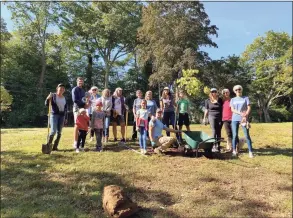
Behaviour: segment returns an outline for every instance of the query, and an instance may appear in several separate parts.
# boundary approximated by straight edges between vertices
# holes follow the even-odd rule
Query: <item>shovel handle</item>
[[[50,120],[51,106],[51,101],[53,100],[49,99],[48,115],[48,119],[47,132],[48,132],[47,135],[47,144],[49,140],[49,134]]]

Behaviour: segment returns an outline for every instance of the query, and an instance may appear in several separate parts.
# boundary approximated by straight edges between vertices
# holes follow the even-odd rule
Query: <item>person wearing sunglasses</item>
[[[220,143],[219,141],[221,137],[222,121],[222,107],[223,103],[221,98],[219,98],[217,89],[213,87],[210,91],[209,98],[205,102],[204,122],[205,122],[208,115],[208,120],[212,129],[212,134],[215,139],[217,139],[217,141],[214,145],[212,149],[212,152],[220,152]]]
[[[247,146],[248,144],[249,156],[251,158],[253,158],[252,147],[252,142],[249,133],[249,126],[245,125],[244,123],[244,125],[240,122],[244,119],[243,118],[247,119],[251,111],[251,108],[249,98],[245,96],[242,96],[242,93],[243,89],[241,85],[234,85],[233,90],[236,95],[236,97],[232,98],[230,102],[231,111],[233,112],[232,117],[232,134],[233,138],[232,141],[233,149],[232,156],[237,156],[236,147],[236,145],[239,140],[238,135],[239,126],[241,123],[242,129],[246,138]]]
[[[227,148],[226,146],[227,151],[232,152],[232,129],[231,125],[232,119],[232,113],[230,105],[230,100],[231,100],[230,96],[230,92],[229,89],[223,89],[222,92],[223,103],[222,112],[222,120],[227,136],[228,140],[227,141]]]

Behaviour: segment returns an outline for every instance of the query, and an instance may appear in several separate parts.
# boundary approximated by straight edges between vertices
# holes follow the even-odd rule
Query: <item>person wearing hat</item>
[[[163,124],[169,127],[169,125],[173,125],[173,129],[177,129],[175,122],[175,104],[174,99],[168,87],[165,87],[162,92],[162,95],[160,101],[160,108],[163,112]],[[170,136],[170,132],[166,132],[167,136]],[[179,136],[177,133],[176,136],[179,140]]]
[[[94,110],[95,110],[96,106],[96,104],[98,100],[101,96],[98,94],[98,90],[97,86],[92,86],[89,92],[90,94],[89,102],[90,106],[88,108],[88,113],[90,118],[91,118]],[[93,141],[94,131],[95,130],[91,129],[90,134],[90,141]]]
[[[51,129],[50,131],[48,143],[52,144],[54,136],[57,132],[57,137],[54,142],[53,149],[51,150],[56,151],[58,150],[58,146],[61,136],[62,129],[64,125],[64,123],[67,123],[67,105],[65,97],[63,95],[65,91],[65,85],[61,83],[57,85],[56,89],[56,93],[50,93],[47,97],[45,101],[45,105],[47,106],[49,105],[49,101],[51,101],[51,108],[50,123]]]
[[[172,137],[168,136],[164,136],[162,135],[162,131],[165,130],[166,132],[170,132],[181,133],[181,131],[168,128],[167,126],[162,123],[162,114],[163,112],[159,107],[156,111],[156,116],[152,118],[150,122],[149,123],[149,130],[150,134],[149,135],[151,142],[152,147],[155,148],[154,151],[156,153],[161,153],[166,151],[172,144],[176,142],[176,139]]]
[[[249,132],[249,127],[250,127],[247,121],[249,115],[251,111],[251,108],[249,98],[246,96],[242,96],[242,93],[243,89],[241,85],[234,85],[233,90],[236,95],[236,97],[232,98],[230,102],[230,106],[233,113],[232,116],[232,137],[233,137],[232,141],[233,149],[232,156],[237,156],[236,147],[236,145],[239,140],[238,135],[239,125],[241,124],[243,132],[246,138],[246,140],[248,147],[249,153],[249,157],[252,158],[254,157],[252,151],[252,143]],[[246,123],[241,121],[246,120]]]
[[[210,91],[209,97],[210,98],[205,101],[205,108],[204,117],[203,119],[206,125],[206,119],[208,115],[208,120],[212,129],[212,134],[215,139],[219,140],[221,139],[222,119],[222,110],[223,102],[221,98],[219,98],[217,89],[213,87]],[[216,142],[213,147],[212,152],[219,152],[220,150],[220,142]]]
[[[100,152],[103,150],[102,147],[102,139],[104,127],[105,113],[102,109],[103,105],[102,101],[100,100],[99,99],[96,103],[96,105],[95,109],[92,114],[91,121],[91,126],[90,124],[91,130],[95,131],[94,132],[96,137],[96,151]]]
[[[113,128],[114,141],[117,141],[117,125],[120,125],[122,138],[120,142],[125,143],[125,119],[124,115],[126,111],[128,108],[126,104],[125,103],[125,98],[122,94],[122,88],[119,87],[115,89],[115,91],[112,96],[112,112],[111,117]]]

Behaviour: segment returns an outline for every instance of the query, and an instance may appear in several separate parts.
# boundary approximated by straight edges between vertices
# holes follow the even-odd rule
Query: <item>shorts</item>
[[[179,113],[178,125],[181,126],[185,125],[188,126],[190,125],[189,116],[189,114],[187,113]]]
[[[117,115],[117,116],[115,119],[112,115],[111,118],[111,122],[113,123],[117,123],[117,125],[121,125],[121,123],[124,123],[125,125],[125,119],[123,115]]]

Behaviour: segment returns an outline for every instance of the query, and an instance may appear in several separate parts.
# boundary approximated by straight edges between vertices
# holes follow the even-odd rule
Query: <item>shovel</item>
[[[48,128],[47,126],[48,131],[47,136],[47,142],[46,144],[42,144],[42,153],[45,154],[50,154],[52,149],[52,145],[48,143],[49,139],[49,130],[50,120],[51,104],[51,98],[49,101],[48,117]]]

